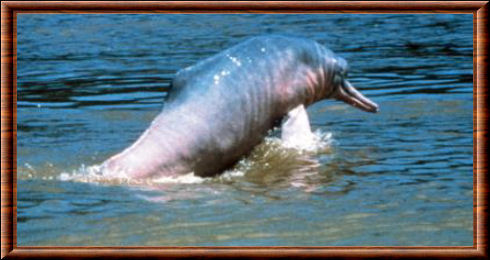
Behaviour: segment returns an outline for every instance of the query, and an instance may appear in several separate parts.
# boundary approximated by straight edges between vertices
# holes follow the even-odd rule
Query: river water
[[[17,25],[17,245],[184,246],[444,246],[473,245],[473,125],[472,14],[134,14],[18,14]],[[324,100],[308,108],[312,128],[322,138],[322,149],[307,154],[284,148],[274,133],[232,169],[214,178],[187,176],[150,183],[100,180],[92,168],[131,144],[147,127],[160,110],[175,72],[253,36],[265,34],[283,34],[309,38],[326,45],[350,63],[349,80],[363,93],[381,106],[378,114],[365,113],[338,101]]]

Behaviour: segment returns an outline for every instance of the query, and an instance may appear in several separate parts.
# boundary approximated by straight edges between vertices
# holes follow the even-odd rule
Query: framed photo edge
[[[398,1],[337,1],[329,2],[273,1],[269,2],[235,1],[221,2],[217,1],[117,2],[103,1],[75,2],[28,2],[6,1],[1,3],[1,175],[1,258],[65,258],[108,257],[112,258],[127,257],[143,258],[152,257],[195,257],[199,256],[218,257],[332,257],[434,257],[464,258],[469,257],[488,258],[487,231],[487,154],[488,114],[486,105],[488,81],[487,69],[488,53],[488,1],[414,1],[410,2]],[[52,13],[473,13],[473,19],[473,151],[473,214],[473,246],[447,247],[219,247],[36,247],[17,247],[16,242],[16,182],[16,99],[16,13],[39,13],[37,12]]]

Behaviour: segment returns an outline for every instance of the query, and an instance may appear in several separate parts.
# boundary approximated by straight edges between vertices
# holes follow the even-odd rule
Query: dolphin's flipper
[[[284,146],[294,148],[298,148],[300,149],[308,147],[314,143],[314,135],[311,131],[310,125],[307,113],[303,105],[303,103],[288,112],[287,116],[283,120],[281,131],[281,138]]]

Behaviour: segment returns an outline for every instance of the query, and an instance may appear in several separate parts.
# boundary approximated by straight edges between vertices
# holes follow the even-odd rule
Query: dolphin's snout
[[[343,84],[338,90],[336,94],[335,98],[353,106],[364,111],[368,112],[375,113],[379,111],[378,105],[363,95],[358,91],[346,80],[344,80]]]

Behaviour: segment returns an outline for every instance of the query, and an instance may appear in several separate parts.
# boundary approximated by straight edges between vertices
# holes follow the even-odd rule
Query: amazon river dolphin
[[[346,61],[315,41],[305,39],[279,36],[262,36],[249,39],[244,42],[177,72],[172,82],[172,86],[162,111],[153,121],[147,130],[128,148],[105,161],[100,167],[104,175],[132,178],[151,178],[165,176],[177,176],[193,172],[196,176],[213,176],[232,166],[242,157],[250,152],[268,133],[277,123],[286,118],[283,124],[283,138],[293,138],[297,127],[309,132],[309,124],[304,107],[323,99],[331,98],[343,101],[366,112],[377,112],[377,105],[362,95],[346,80],[347,70]]]

